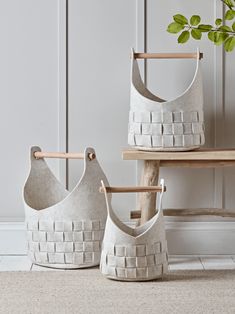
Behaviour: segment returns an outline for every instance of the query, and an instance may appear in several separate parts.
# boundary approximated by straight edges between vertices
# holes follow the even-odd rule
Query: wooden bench
[[[220,167],[235,166],[235,149],[212,149],[203,149],[186,152],[157,152],[143,151],[131,149],[124,149],[122,152],[122,156],[123,160],[143,160],[144,164],[142,172],[140,186],[149,186],[158,185],[159,173],[159,167],[176,167],[199,168],[215,168]],[[156,212],[156,193],[140,193],[137,210],[131,212],[131,218],[140,218],[140,223],[142,224],[151,218]],[[164,215],[171,216],[183,216],[206,215],[214,215],[224,217],[235,217],[235,212],[218,208],[209,208],[205,209],[168,209],[164,210]]]

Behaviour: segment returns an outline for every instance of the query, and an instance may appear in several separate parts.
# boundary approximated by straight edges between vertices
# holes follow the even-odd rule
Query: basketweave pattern
[[[204,119],[202,111],[193,111],[187,112],[183,111],[173,112],[139,112],[130,111],[129,118],[129,124],[128,143],[133,146],[158,147],[177,147],[200,146],[205,143],[204,130]]]
[[[43,264],[75,264],[73,265],[99,264],[100,258],[101,245],[103,238],[105,222],[97,220],[69,221],[53,221],[31,220],[27,222],[27,230],[28,250],[30,258],[36,263]]]
[[[160,277],[167,272],[168,267],[168,263],[167,246],[166,242],[157,242],[152,244],[131,246],[119,245],[111,246],[107,248],[103,248],[101,258],[101,270],[104,275],[116,278],[136,280],[141,279],[155,278]]]

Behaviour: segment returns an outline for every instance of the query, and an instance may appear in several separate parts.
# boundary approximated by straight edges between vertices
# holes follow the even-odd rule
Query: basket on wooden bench
[[[167,246],[163,215],[162,210],[162,196],[165,189],[163,180],[160,187],[137,187],[133,189],[127,188],[118,188],[106,187],[102,181],[102,190],[105,194],[108,215],[105,230],[103,242],[100,266],[102,274],[108,278],[125,281],[145,281],[160,278],[167,273],[168,267]],[[108,193],[121,192],[161,192],[159,202],[158,211],[150,220],[134,229],[121,222],[112,209]]]
[[[133,52],[132,57],[131,91],[130,102],[129,124],[128,139],[128,144],[135,148],[142,150],[163,151],[182,151],[193,150],[205,144],[204,129],[203,98],[202,77],[200,67],[200,59],[202,55],[198,50],[197,54],[162,54],[161,59],[166,55],[166,58],[181,58],[188,57],[196,58],[197,62],[195,74],[193,80],[190,85],[183,94],[172,100],[167,101],[151,93],[145,86],[141,78],[138,63],[135,56],[139,54]]]
[[[99,192],[100,180],[103,180],[108,186],[108,182],[97,160],[94,149],[90,148],[85,149],[84,154],[76,154],[84,157],[84,171],[82,177],[73,190],[69,193],[53,174],[42,156],[50,157],[50,153],[42,154],[40,147],[32,147],[31,152],[31,168],[29,176],[24,187],[24,200],[26,221],[28,248],[28,254],[33,263],[45,266],[59,268],[77,268],[88,267],[98,265],[100,261],[101,245],[107,214],[105,201],[103,197]],[[54,153],[55,157],[61,153]]]

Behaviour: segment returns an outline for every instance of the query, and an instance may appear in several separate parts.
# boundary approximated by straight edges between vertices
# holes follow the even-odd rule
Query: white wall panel
[[[181,13],[189,17],[193,14],[200,14],[204,23],[213,22],[216,17],[222,15],[222,6],[220,1],[198,1],[192,6],[191,2],[184,0],[179,1],[167,0],[163,2],[159,0],[127,1],[79,1],[71,0],[69,14],[69,65],[69,146],[70,150],[78,150],[88,145],[95,146],[108,176],[113,184],[126,184],[133,183],[135,178],[134,162],[121,162],[120,153],[121,147],[126,146],[127,121],[129,102],[129,47],[133,46],[141,50],[145,49],[149,52],[174,51],[195,51],[198,46],[204,54],[204,58],[201,63],[204,82],[204,103],[206,126],[206,146],[233,146],[234,128],[233,101],[234,97],[232,64],[233,56],[227,55],[225,60],[221,48],[215,48],[206,38],[198,42],[192,40],[185,45],[177,45],[177,36],[166,33],[166,29],[174,14]],[[233,203],[233,191],[231,187],[234,177],[233,170],[194,169],[163,169],[160,175],[166,179],[168,189],[164,203],[165,207],[179,208],[184,207],[221,207],[225,205],[231,207]],[[143,75],[146,79],[146,84],[151,91],[167,99],[173,98],[182,93],[189,85],[193,77],[195,69],[195,60],[148,60],[144,71],[141,65]],[[74,162],[70,162],[70,186],[74,186],[81,172],[81,166]],[[120,205],[123,216],[124,214],[124,205]]]
[[[1,145],[0,182],[0,220],[12,220],[23,219],[23,210],[21,192],[24,181],[29,170],[29,147],[34,144],[39,145],[46,150],[59,150],[59,112],[58,89],[59,84],[58,73],[58,43],[59,35],[58,31],[59,19],[59,1],[55,0],[48,1],[44,0],[0,0],[0,36],[1,40],[0,59],[0,141]],[[51,161],[51,165],[58,175],[58,161]]]
[[[196,51],[198,46],[204,54],[204,58],[201,63],[203,73],[204,87],[204,102],[206,133],[206,146],[213,147],[215,142],[215,117],[216,101],[215,97],[216,87],[216,74],[218,70],[219,72],[216,55],[214,46],[205,39],[200,42],[191,41],[184,45],[177,44],[177,36],[167,33],[166,30],[168,25],[172,20],[173,15],[179,13],[183,14],[188,17],[194,14],[199,14],[202,18],[203,23],[213,22],[215,17],[215,10],[219,11],[220,3],[211,1],[205,1],[201,0],[193,3],[185,0],[178,1],[170,0],[161,1],[151,0],[147,0],[146,24],[147,50],[150,52],[158,52],[171,51],[175,52],[192,51]],[[184,169],[162,169],[161,176],[165,178],[168,189],[164,202],[165,206],[171,208],[186,208],[213,207],[216,202],[217,197],[214,192],[215,176],[214,170],[205,170],[198,169],[194,170]],[[166,99],[171,99],[182,93],[189,85],[192,80],[194,73],[196,64],[195,60],[151,60],[147,62],[147,85],[151,91]]]
[[[166,28],[175,13],[182,13],[188,16],[197,13],[202,16],[203,22],[214,21],[216,15],[221,15],[222,9],[221,0],[208,1],[164,0],[98,0],[0,0],[0,36],[1,40],[0,59],[0,133],[1,153],[0,174],[0,220],[23,220],[23,211],[21,190],[29,168],[29,147],[34,144],[41,145],[43,149],[51,151],[56,150],[82,151],[87,145],[95,147],[98,158],[108,177],[111,185],[134,185],[139,172],[134,161],[121,161],[121,149],[127,146],[127,128],[129,107],[130,67],[130,47],[150,52],[173,51],[193,51],[198,45],[204,53],[202,64],[205,92],[206,146],[235,147],[235,91],[234,87],[235,77],[234,53],[224,55],[221,48],[216,48],[206,40],[199,42],[192,41],[186,45],[177,45],[177,37],[167,33]],[[234,186],[235,178],[235,170],[230,168],[225,170],[210,170],[164,169],[160,175],[165,178],[168,189],[164,202],[165,207],[221,207],[234,208],[235,200]],[[192,79],[196,63],[191,60],[150,60],[144,69],[144,62],[141,63],[141,70],[150,90],[166,98],[174,98],[185,90]],[[197,240],[192,232],[192,241],[182,249],[180,236],[175,235],[174,222],[167,224],[172,235],[169,246],[175,248],[176,252],[210,252],[208,243],[205,249],[202,244],[208,233],[208,225],[200,238],[203,223],[193,222],[198,228]],[[114,197],[114,206],[120,216],[128,218],[128,210],[134,209],[135,195],[120,195]],[[70,161],[68,171],[69,186],[70,190],[80,178],[83,166],[81,161]],[[50,160],[49,162],[56,174],[65,177],[64,161]],[[226,222],[213,237],[212,252],[216,252],[222,229],[225,229]],[[231,243],[223,249],[221,243],[218,252],[231,253]],[[182,236],[182,240],[187,235],[180,225],[178,231]],[[68,29],[66,29],[66,1],[68,5]],[[190,224],[187,230],[191,233]],[[234,230],[231,226],[228,233]]]
[[[225,91],[224,96],[225,100],[224,109],[224,145],[231,147],[235,147],[235,87],[235,52],[227,54],[225,58],[225,76],[224,74],[225,82]],[[231,168],[224,171],[225,176],[224,177],[224,198],[225,206],[231,209],[235,209],[235,169]]]
[[[67,136],[69,151],[81,151],[87,146],[95,146],[97,155],[112,185],[126,185],[136,183],[136,162],[121,161],[121,149],[127,146],[127,126],[129,106],[130,47],[136,47],[140,50],[155,51],[192,51],[198,46],[204,53],[202,64],[205,91],[206,145],[228,146],[232,148],[235,144],[234,120],[235,116],[234,101],[235,97],[234,80],[234,53],[223,56],[222,48],[216,48],[206,40],[199,42],[192,41],[186,45],[177,45],[176,36],[167,33],[166,29],[174,13],[182,13],[188,16],[195,13],[200,14],[204,22],[211,21],[222,12],[221,2],[217,0],[192,2],[184,0],[177,1],[171,0],[139,0],[121,1],[109,0],[96,1],[69,0],[68,57],[68,133],[65,134],[66,95],[65,91],[66,83],[66,32],[65,9],[66,0],[7,0],[0,0],[0,31],[1,39],[0,62],[0,104],[1,108],[0,121],[1,159],[0,177],[1,195],[0,219],[23,219],[21,190],[28,168],[28,149],[30,145],[39,144],[46,150],[64,150]],[[210,170],[164,169],[160,175],[166,179],[168,190],[165,200],[165,207],[193,207],[224,206],[234,208],[235,198],[233,190],[235,175],[234,169],[220,170]],[[172,60],[160,61],[152,60],[148,62],[144,72],[143,61],[141,68],[147,79],[147,86],[154,92],[165,98],[172,98],[183,92],[192,79],[196,63],[191,60]],[[128,218],[127,210],[134,205],[134,196],[118,195],[119,200],[115,199],[114,203],[121,216]],[[82,161],[69,161],[69,187],[72,188],[79,179],[82,171]],[[59,161],[49,161],[55,171],[59,174]]]
[[[125,1],[105,0],[99,1],[89,0],[85,1],[79,0],[69,0],[69,151],[82,151],[86,146],[92,146],[96,149],[98,158],[112,185],[126,185],[135,183],[135,162],[122,161],[121,154],[121,148],[127,146],[127,131],[129,104],[130,48],[135,46],[136,36],[136,0]],[[134,207],[134,195],[120,195],[117,202],[114,200],[114,206],[122,216],[128,216],[127,200],[131,200]],[[81,161],[70,161],[70,188],[78,181],[83,166]]]

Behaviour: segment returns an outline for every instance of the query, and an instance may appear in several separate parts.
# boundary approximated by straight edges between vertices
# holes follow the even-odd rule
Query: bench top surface
[[[219,149],[211,148],[204,149],[200,149],[192,151],[184,152],[160,152],[144,151],[133,149],[122,149],[122,156],[123,160],[172,160],[176,161],[189,160],[209,160],[214,161],[212,160],[223,161],[230,161],[235,160],[235,148],[224,149],[224,148]]]

